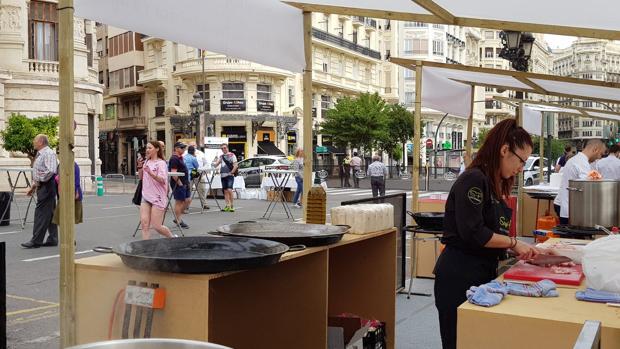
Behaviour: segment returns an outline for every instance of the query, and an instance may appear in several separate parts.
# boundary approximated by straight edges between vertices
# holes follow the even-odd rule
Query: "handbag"
[[[136,190],[132,199],[132,203],[135,205],[141,205],[142,197],[142,180],[139,180],[137,185]]]
[[[225,155],[222,155],[222,159],[223,161],[230,170],[230,172],[229,172],[232,176],[236,176],[237,174],[235,169],[233,173],[234,166],[232,162],[227,159]]]

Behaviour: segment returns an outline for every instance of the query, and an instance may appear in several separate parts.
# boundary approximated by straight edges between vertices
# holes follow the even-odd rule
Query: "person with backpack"
[[[237,159],[234,153],[230,152],[227,144],[222,144],[221,149],[223,153],[214,164],[214,168],[221,164],[220,172],[222,188],[226,204],[222,211],[227,212],[234,212],[233,199],[233,192],[234,178],[237,173],[238,168]]]

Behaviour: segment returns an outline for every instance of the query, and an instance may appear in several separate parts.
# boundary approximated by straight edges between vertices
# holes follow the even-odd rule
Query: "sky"
[[[576,37],[572,36],[565,36],[557,35],[545,34],[544,37],[547,42],[552,49],[563,48],[569,47],[573,41],[577,39]]]

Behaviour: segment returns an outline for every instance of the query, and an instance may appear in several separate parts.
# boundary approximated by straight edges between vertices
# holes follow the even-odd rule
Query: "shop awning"
[[[347,151],[343,148],[338,148],[334,146],[330,145],[326,145],[325,147],[327,147],[329,153],[332,154],[336,155],[345,154],[346,152]]]
[[[280,156],[285,156],[285,152],[284,154],[280,149],[276,147],[274,143],[270,142],[258,142],[258,154],[262,154]]]

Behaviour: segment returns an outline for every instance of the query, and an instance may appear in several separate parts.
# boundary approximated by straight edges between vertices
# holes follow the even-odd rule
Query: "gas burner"
[[[558,225],[552,229],[554,233],[563,237],[569,238],[582,239],[587,238],[591,238],[595,235],[602,235],[607,234],[602,231],[595,228],[589,227],[582,227],[570,225]]]

